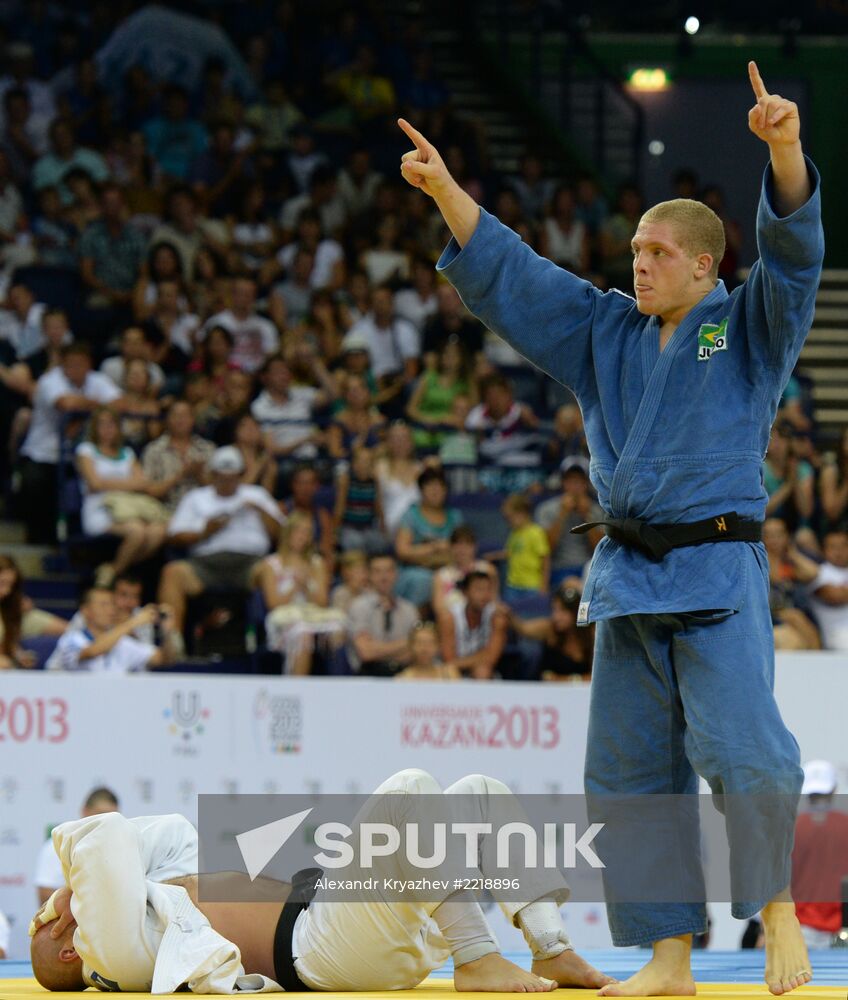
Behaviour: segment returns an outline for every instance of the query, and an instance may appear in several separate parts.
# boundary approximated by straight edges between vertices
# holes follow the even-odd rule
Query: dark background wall
[[[794,55],[788,54],[781,39],[749,41],[735,36],[713,39],[696,37],[689,55],[681,56],[677,38],[637,40],[591,38],[592,46],[613,73],[623,80],[631,64],[668,65],[677,84],[668,95],[682,110],[664,112],[663,122],[675,122],[675,138],[665,139],[666,147],[696,149],[706,162],[701,176],[728,185],[705,166],[707,161],[732,178],[737,170],[740,174],[738,207],[735,182],[732,207],[737,216],[747,208],[744,200],[752,172],[758,174],[764,159],[749,136],[743,142],[740,131],[746,128],[746,110],[754,102],[747,83],[747,60],[756,59],[767,86],[797,100],[799,94],[804,102],[805,147],[822,174],[823,217],[826,240],[826,266],[848,267],[848,200],[843,189],[848,178],[848,47],[843,39],[800,38]],[[726,128],[728,140],[722,142],[722,130]]]
[[[748,131],[747,112],[752,105],[751,88],[747,81],[710,81],[683,78],[665,92],[635,94],[645,113],[645,139],[641,156],[643,188],[648,205],[671,196],[671,177],[679,168],[693,168],[701,185],[718,184],[724,192],[728,218],[741,222],[746,239],[740,262],[749,265],[756,257],[754,220],[763,170],[768,158],[768,148]],[[803,123],[809,116],[805,85],[798,80],[769,80],[769,89],[799,103]],[[660,155],[652,155],[648,148],[652,141],[663,142],[665,151]]]

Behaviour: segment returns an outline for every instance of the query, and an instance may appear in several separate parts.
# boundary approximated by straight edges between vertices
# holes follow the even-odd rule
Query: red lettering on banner
[[[58,743],[64,742],[69,735],[68,704],[64,698],[40,698],[30,699],[22,697],[15,697],[8,702],[0,697],[0,742],[9,740],[15,743],[41,742]]]
[[[403,707],[401,721],[401,745],[407,747],[425,746],[440,749],[469,748],[518,749],[526,747],[547,750],[557,748],[560,742],[559,711],[551,706],[473,706],[439,705],[425,706],[420,704]]]

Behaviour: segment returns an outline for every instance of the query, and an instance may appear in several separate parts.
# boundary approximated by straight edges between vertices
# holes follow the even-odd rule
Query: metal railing
[[[644,139],[644,111],[590,46],[578,24],[570,18],[567,4],[543,4],[531,15],[513,0],[469,0],[461,6],[463,31],[467,40],[473,38],[487,51],[503,82],[523,93],[539,117],[557,129],[579,162],[590,172],[598,174],[607,184],[639,183],[641,152]]]
[[[478,491],[495,495],[525,488],[532,483],[543,484],[558,468],[543,459],[544,432],[537,434],[533,440],[526,443],[525,451],[538,455],[538,462],[522,465],[502,464],[496,456],[486,455],[485,443],[498,436],[497,428],[471,432],[479,445],[475,463],[445,462],[443,466],[451,494],[472,494]],[[76,518],[82,494],[79,490],[74,496],[75,503],[69,502],[73,484],[78,478],[75,466],[75,451],[82,434],[68,435],[68,429],[90,415],[85,412],[63,414],[60,426],[60,450],[57,472],[58,513],[57,536],[61,546],[66,550],[70,532],[69,521]],[[317,427],[324,430],[331,422],[330,417],[317,416],[311,420],[285,419],[262,420],[263,426]],[[455,425],[420,424],[410,420],[406,422],[412,431],[420,430],[432,435],[457,433]],[[323,463],[328,469],[347,463],[347,459],[333,459],[319,446],[318,471]],[[415,448],[420,458],[438,457],[438,444]],[[296,466],[301,462],[294,454],[287,459],[279,459],[278,464]],[[142,419],[147,415],[136,415]]]

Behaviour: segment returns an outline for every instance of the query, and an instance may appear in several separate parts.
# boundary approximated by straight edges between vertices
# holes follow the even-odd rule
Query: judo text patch
[[[727,349],[727,317],[718,324],[702,324],[699,329],[698,336],[698,361],[708,361],[713,353]]]

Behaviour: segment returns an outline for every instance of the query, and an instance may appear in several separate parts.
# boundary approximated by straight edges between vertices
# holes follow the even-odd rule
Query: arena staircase
[[[450,90],[454,110],[463,118],[473,121],[484,132],[491,159],[490,168],[501,173],[512,173],[517,169],[518,161],[530,138],[527,126],[511,107],[507,107],[491,86],[480,79],[478,53],[469,53],[464,30],[463,5],[450,0],[437,0],[429,2],[422,0],[385,0],[381,5],[384,12],[392,16],[398,27],[413,21],[420,25],[423,39],[433,54],[435,72]]]
[[[61,568],[57,550],[51,547],[25,544],[23,524],[18,521],[8,520],[0,516],[0,552],[15,559],[26,582],[25,591],[37,607],[62,617],[70,618],[78,608],[79,578],[77,574]]]
[[[421,25],[421,34],[433,53],[436,72],[450,90],[457,114],[474,122],[485,134],[492,170],[504,174],[516,173],[521,155],[528,147],[542,152],[551,176],[572,176],[580,170],[596,173],[595,162],[610,169],[610,181],[633,177],[635,168],[628,137],[623,152],[618,143],[621,122],[616,112],[616,96],[590,72],[591,79],[579,80],[566,68],[567,82],[562,82],[563,65],[559,62],[543,73],[524,75],[522,87],[515,84],[523,61],[529,59],[536,68],[543,65],[534,48],[547,36],[539,27],[527,32],[527,25],[515,16],[509,0],[445,0],[384,0],[382,6],[399,27],[414,21]],[[599,107],[605,109],[603,135],[593,131]],[[572,62],[572,48],[562,45],[569,66]]]
[[[801,372],[811,379],[815,417],[822,436],[827,442],[835,444],[848,423],[848,270],[824,269],[817,298],[815,317],[800,358]]]
[[[547,150],[551,173],[573,175],[577,168],[597,175],[611,189],[624,182],[638,182],[644,113],[590,47],[567,5],[549,4],[528,11],[512,0],[469,0],[454,9],[461,11],[466,53],[473,40],[482,51],[489,71],[487,83],[500,82],[513,96],[513,111],[520,111],[524,120],[530,119],[537,139],[536,148]]]
[[[565,10],[550,4],[529,15],[513,0],[438,0],[424,5],[420,0],[391,0],[397,16],[417,17],[422,24],[427,41],[432,47],[437,70],[454,94],[457,106],[469,110],[485,129],[494,169],[504,173],[515,173],[520,155],[528,146],[542,153],[549,175],[568,178],[583,170],[596,175],[611,188],[624,181],[639,181],[639,149],[643,132],[642,111],[597,57]]]

